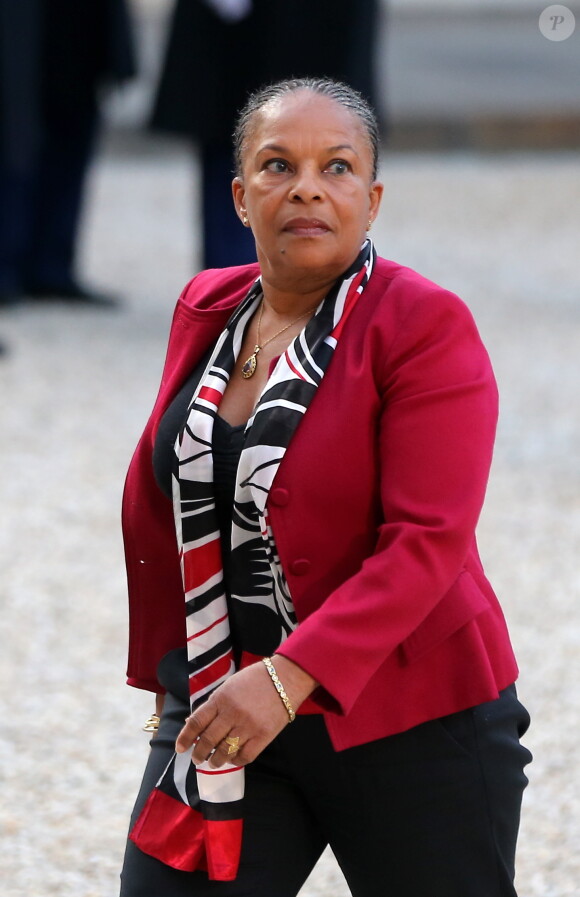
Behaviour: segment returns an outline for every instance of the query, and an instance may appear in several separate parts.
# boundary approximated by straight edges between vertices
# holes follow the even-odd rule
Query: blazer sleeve
[[[325,710],[346,714],[386,658],[427,618],[461,573],[471,545],[484,498],[492,456],[497,416],[497,391],[490,362],[469,310],[454,294],[436,288],[419,296],[398,326],[390,345],[384,345],[385,360],[378,378],[382,404],[378,421],[369,421],[369,428],[378,433],[379,485],[382,514],[374,552],[362,562],[359,570],[328,595],[318,608],[304,619],[277,652],[296,662],[322,685],[313,696]]]

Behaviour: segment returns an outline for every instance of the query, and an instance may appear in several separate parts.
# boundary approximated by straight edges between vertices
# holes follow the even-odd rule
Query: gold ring
[[[240,737],[236,736],[231,736],[224,739],[225,742],[228,746],[227,754],[229,756],[238,752],[239,748]]]
[[[160,721],[160,717],[156,714],[152,714],[146,721],[142,728],[143,731],[150,733],[156,733],[158,730]]]

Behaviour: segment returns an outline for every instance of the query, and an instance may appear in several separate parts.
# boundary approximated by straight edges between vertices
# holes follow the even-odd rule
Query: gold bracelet
[[[150,715],[141,729],[146,732],[153,733],[157,732],[159,727],[160,719],[159,715],[155,714]]]
[[[296,714],[273,665],[270,657],[265,657],[262,662],[263,662],[278,693],[285,707],[291,723],[295,720]]]

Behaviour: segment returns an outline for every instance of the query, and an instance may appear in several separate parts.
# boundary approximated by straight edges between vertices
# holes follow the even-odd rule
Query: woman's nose
[[[307,167],[298,170],[290,188],[290,200],[296,202],[308,202],[321,199],[324,192],[320,179],[320,174],[318,170],[315,171]]]

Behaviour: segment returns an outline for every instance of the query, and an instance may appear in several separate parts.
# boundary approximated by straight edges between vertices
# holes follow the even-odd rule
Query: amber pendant
[[[241,369],[242,378],[247,379],[251,378],[254,374],[257,366],[257,354],[260,348],[259,346],[256,346],[254,351],[248,358],[244,363]]]

